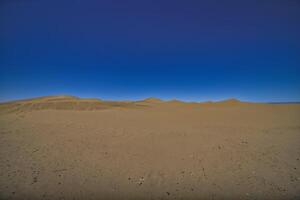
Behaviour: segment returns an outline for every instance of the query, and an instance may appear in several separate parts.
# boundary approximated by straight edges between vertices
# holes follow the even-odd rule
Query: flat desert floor
[[[165,102],[153,99],[132,103],[96,103],[92,100],[80,101],[65,98],[58,100],[54,99],[35,100],[2,105],[0,117],[0,199],[66,199],[216,199],[300,199],[300,104],[258,104],[244,103],[233,100],[216,103],[184,103],[175,101]]]

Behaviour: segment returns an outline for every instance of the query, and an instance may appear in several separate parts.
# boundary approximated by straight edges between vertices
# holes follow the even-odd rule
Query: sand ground
[[[0,199],[192,199],[300,199],[300,105],[227,104],[221,105],[197,105],[192,104],[186,105],[176,102],[172,102],[161,104],[156,102],[150,106],[135,108],[109,108],[93,110],[65,110],[49,109],[9,112],[0,114]]]

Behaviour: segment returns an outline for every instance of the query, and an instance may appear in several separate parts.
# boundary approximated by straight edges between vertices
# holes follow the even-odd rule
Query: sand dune
[[[204,106],[211,105],[215,106],[219,105],[228,106],[234,106],[247,105],[251,103],[244,102],[234,99],[230,99],[218,102],[211,102],[197,103],[199,102],[190,103],[177,100],[164,101],[160,99],[156,98],[147,98],[143,100],[137,101],[105,101],[98,99],[84,98],[80,98],[73,96],[48,96],[46,97],[42,97],[30,99],[16,101],[4,103],[0,103],[0,112],[17,112],[39,110],[94,110],[105,109],[138,108],[151,107],[159,105],[160,106]]]
[[[151,97],[152,98],[147,98],[141,101],[138,102],[151,103],[163,103],[164,101],[160,99]]]
[[[95,99],[86,99],[70,96],[51,96],[0,104],[0,199],[146,199],[286,199],[300,199],[300,104],[282,104],[278,105],[243,102],[233,99],[217,102],[196,102],[168,101],[152,98],[139,101],[106,101]]]
[[[50,96],[48,97],[43,97],[31,99],[12,102],[4,103],[0,104],[0,109],[4,112],[13,112],[17,111],[22,112],[22,111],[45,110],[50,110],[48,109],[57,110],[93,110],[113,108],[130,108],[139,107],[138,103],[133,102],[119,101],[104,101],[97,99],[93,99],[85,98],[85,99],[72,96]]]

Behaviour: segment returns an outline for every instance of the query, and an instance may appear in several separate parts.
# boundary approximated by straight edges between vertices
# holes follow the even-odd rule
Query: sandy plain
[[[94,99],[81,99],[70,96],[54,96],[0,104],[0,199],[141,199],[286,199],[300,199],[300,104],[261,104],[241,102],[233,99],[221,102],[187,103],[176,101],[163,101],[154,98],[133,102],[111,102]]]

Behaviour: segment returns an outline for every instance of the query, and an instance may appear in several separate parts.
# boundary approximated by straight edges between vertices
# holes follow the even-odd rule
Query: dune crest
[[[158,98],[150,97],[151,98],[147,98],[139,102],[153,103],[160,103],[164,102],[164,101]]]
[[[214,102],[215,103],[221,105],[235,105],[249,103],[247,102],[243,102],[239,100],[234,98],[229,98],[231,99],[228,99],[220,101]]]
[[[139,107],[132,102],[112,101],[103,101],[99,99],[91,98],[81,98],[73,96],[63,96],[49,96],[15,101],[3,103],[0,104],[0,111],[5,112],[23,111],[44,110],[52,109],[57,110],[95,110],[113,108],[128,108]]]

